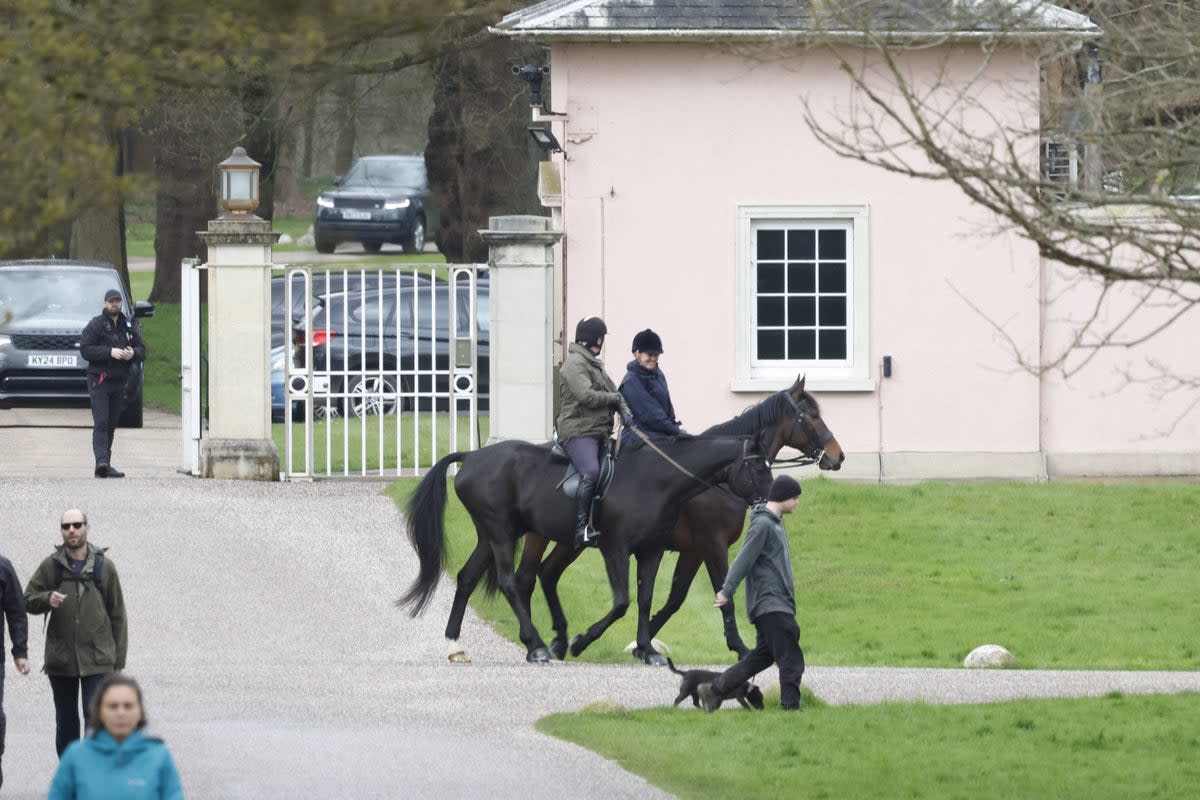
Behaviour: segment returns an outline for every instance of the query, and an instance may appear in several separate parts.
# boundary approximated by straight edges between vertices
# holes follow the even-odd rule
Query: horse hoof
[[[541,646],[534,649],[527,654],[527,662],[534,663],[547,663],[552,659],[549,651],[545,646]]]
[[[646,659],[646,652],[639,647],[635,647],[631,652],[632,657],[637,660],[644,662]]]
[[[585,650],[587,645],[583,640],[582,635],[577,635],[571,640],[570,647],[570,651],[571,655],[577,657]]]
[[[564,638],[555,638],[550,645],[551,654],[558,660],[564,660],[567,652],[567,644]]]
[[[452,663],[469,663],[471,660],[469,656],[465,650],[457,650],[448,654],[448,660]]]
[[[653,666],[666,666],[667,662],[664,656],[656,652],[645,653],[643,657],[643,662],[648,665]]]

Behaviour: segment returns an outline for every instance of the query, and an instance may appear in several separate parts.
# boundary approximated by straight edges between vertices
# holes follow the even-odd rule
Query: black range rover
[[[107,263],[63,260],[30,260],[22,261],[0,261],[0,408],[43,406],[88,406],[86,362],[79,353],[79,337],[87,322],[102,311],[104,293],[112,288],[122,293],[125,313],[135,318],[152,317],[154,305],[145,301],[133,304],[117,270]],[[119,423],[124,427],[141,427],[143,416],[143,364],[135,363],[125,387],[125,410]]]
[[[385,243],[401,244],[407,253],[418,253],[423,250],[427,234],[435,227],[437,217],[427,205],[429,194],[424,157],[419,155],[379,155],[359,158],[344,177],[334,180],[338,188],[321,193],[317,200],[313,229],[315,248],[320,253],[332,253],[339,242],[358,241],[368,252],[378,252]]]

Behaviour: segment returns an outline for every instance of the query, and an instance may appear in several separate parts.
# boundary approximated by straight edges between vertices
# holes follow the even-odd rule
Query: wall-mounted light
[[[549,128],[541,126],[531,125],[527,129],[531,137],[540,149],[547,152],[558,152],[562,151],[561,145]]]

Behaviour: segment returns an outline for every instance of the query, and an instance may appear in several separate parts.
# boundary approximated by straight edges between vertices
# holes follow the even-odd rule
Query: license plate
[[[344,219],[355,220],[367,220],[371,219],[371,212],[367,210],[343,209],[341,213]]]
[[[73,367],[77,366],[76,356],[72,355],[28,355],[27,365],[31,367]]]

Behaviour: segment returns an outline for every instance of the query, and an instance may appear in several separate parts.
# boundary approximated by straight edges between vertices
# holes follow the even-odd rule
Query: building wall
[[[661,333],[666,349],[662,362],[684,427],[696,431],[728,418],[765,395],[732,390],[735,367],[736,216],[739,205],[856,205],[868,207],[871,378],[865,391],[823,391],[819,382],[809,386],[823,403],[827,420],[850,455],[845,473],[860,477],[1039,477],[1042,471],[1041,380],[1017,365],[1013,349],[1035,359],[1040,349],[1040,265],[1036,247],[1011,235],[996,235],[995,226],[952,185],[904,177],[836,155],[816,140],[805,122],[805,97],[813,109],[846,108],[850,95],[847,80],[830,57],[816,51],[788,58],[729,52],[705,44],[557,44],[552,52],[556,110],[566,111],[564,180],[565,284],[568,335],[577,319],[592,312],[604,316],[611,332],[605,355],[614,379],[623,373],[633,333],[648,326]],[[1032,60],[1016,53],[993,61],[970,90],[988,112],[966,122],[980,131],[998,123],[1011,130],[1036,130],[1027,115],[1037,113],[1037,69]],[[974,67],[979,50],[914,54],[903,68],[932,80],[949,60]],[[881,379],[878,366],[883,354],[893,358],[893,378]],[[1036,138],[1029,138],[1029,158],[1036,159]]]

